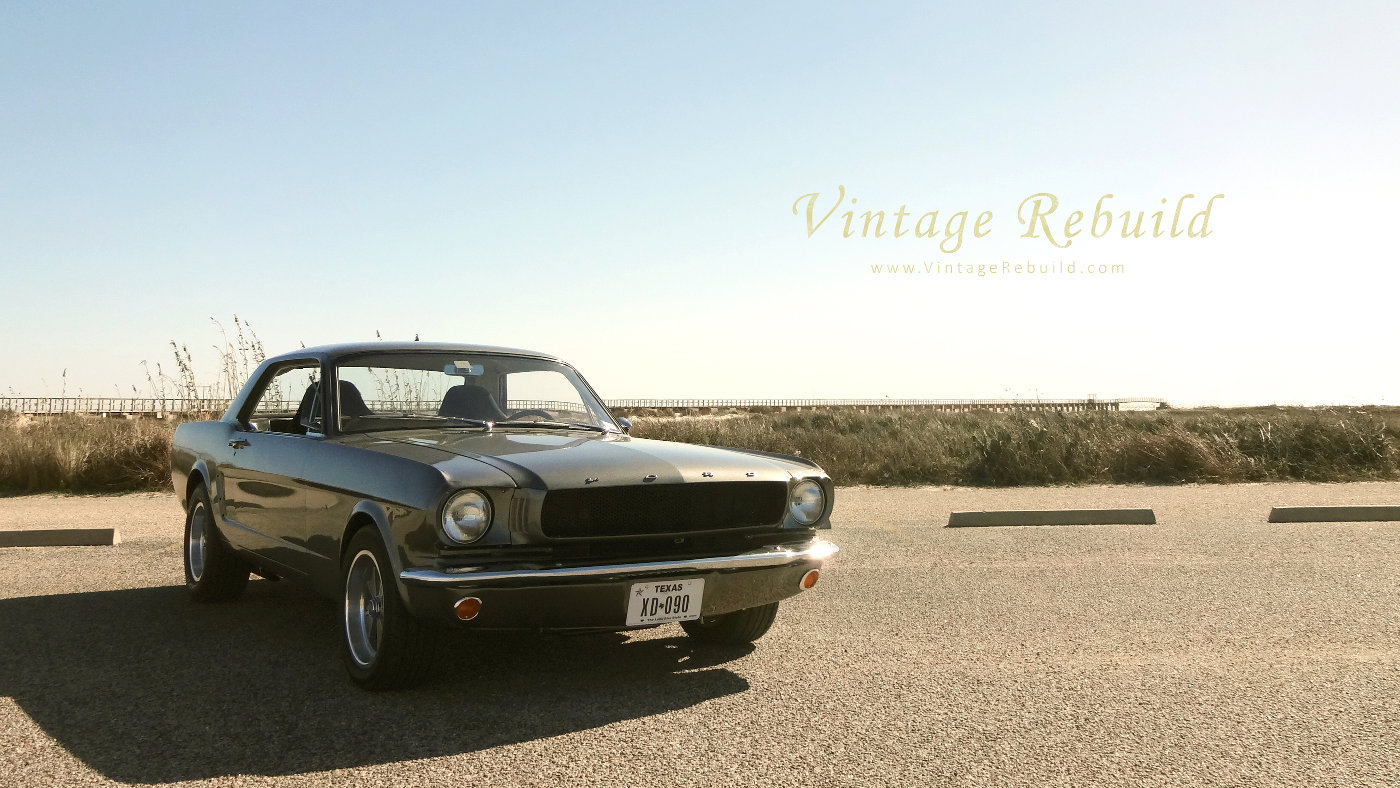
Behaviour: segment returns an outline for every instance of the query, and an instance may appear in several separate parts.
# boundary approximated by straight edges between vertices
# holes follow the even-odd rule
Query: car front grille
[[[549,538],[577,538],[682,533],[775,525],[781,521],[787,504],[787,486],[785,482],[727,482],[587,488],[551,491],[545,495],[541,515],[541,529]]]

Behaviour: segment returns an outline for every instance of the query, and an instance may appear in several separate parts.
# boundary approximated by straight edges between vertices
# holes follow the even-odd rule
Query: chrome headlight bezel
[[[474,489],[464,489],[453,494],[444,504],[441,511],[441,525],[443,533],[449,542],[460,545],[472,544],[480,540],[490,529],[493,514],[490,499],[485,493]]]
[[[789,491],[788,510],[794,520],[804,526],[811,526],[820,521],[826,509],[826,492],[820,482],[814,479],[802,479],[793,484]]]

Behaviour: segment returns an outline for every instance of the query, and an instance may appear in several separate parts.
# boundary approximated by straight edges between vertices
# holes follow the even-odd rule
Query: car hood
[[[554,430],[500,429],[489,432],[424,430],[379,432],[367,435],[363,447],[398,454],[432,453],[467,458],[488,464],[509,475],[518,486],[541,489],[563,489],[595,485],[604,486],[711,481],[786,481],[796,474],[821,473],[801,460],[724,448],[636,438],[620,434]]]

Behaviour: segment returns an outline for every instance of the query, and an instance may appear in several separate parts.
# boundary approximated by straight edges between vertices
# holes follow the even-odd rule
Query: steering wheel
[[[547,420],[552,420],[556,417],[545,411],[538,409],[528,409],[516,412],[507,416],[507,420],[516,420],[523,416],[530,415],[537,415]]]

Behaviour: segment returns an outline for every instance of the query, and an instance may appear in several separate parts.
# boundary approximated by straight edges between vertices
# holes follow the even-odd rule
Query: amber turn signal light
[[[468,597],[458,601],[454,606],[455,613],[459,620],[466,621],[474,619],[479,613],[482,605],[481,599],[473,597]]]
[[[800,588],[804,590],[809,589],[815,586],[820,576],[820,572],[813,568],[804,574],[800,582]]]

